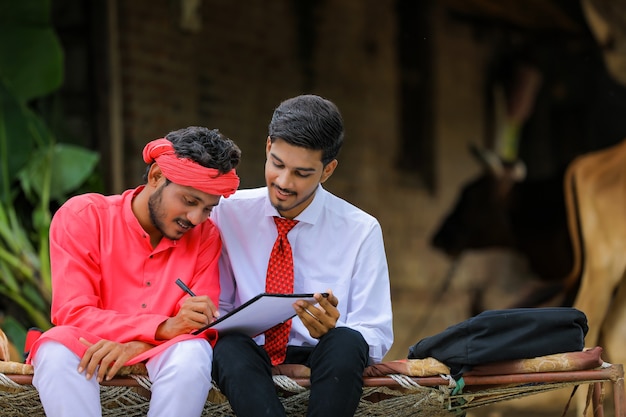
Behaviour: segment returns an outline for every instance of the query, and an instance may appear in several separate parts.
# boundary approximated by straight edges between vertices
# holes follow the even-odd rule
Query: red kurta
[[[51,313],[52,323],[56,326],[44,333],[31,348],[31,356],[35,355],[38,347],[45,340],[57,340],[82,357],[87,347],[78,341],[80,336],[93,343],[101,339],[125,342],[138,340],[159,346],[131,360],[128,364],[137,363],[154,355],[174,342],[198,336],[183,335],[169,341],[155,340],[157,326],[170,317],[175,316],[187,294],[174,283],[179,277],[198,295],[208,295],[217,307],[219,292],[218,260],[221,249],[219,231],[209,219],[185,233],[179,241],[162,238],[156,249],[151,247],[149,235],[143,230],[131,209],[131,200],[144,186],[128,190],[121,195],[107,196],[87,194],[72,198],[55,213],[50,230],[50,249],[53,295]]]

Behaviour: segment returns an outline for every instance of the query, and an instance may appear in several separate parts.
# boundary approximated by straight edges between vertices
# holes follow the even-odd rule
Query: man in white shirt
[[[334,103],[319,96],[304,95],[283,101],[274,111],[266,144],[265,187],[238,191],[227,200],[222,200],[210,215],[222,233],[223,248],[220,264],[221,293],[219,307],[221,314],[230,311],[260,293],[266,292],[266,276],[270,254],[278,234],[274,217],[298,220],[287,236],[292,249],[294,274],[293,293],[314,293],[319,304],[314,305],[302,300],[295,301],[294,306],[297,317],[292,320],[286,357],[278,362],[303,364],[312,368],[308,416],[338,417],[354,415],[362,392],[362,372],[368,364],[380,362],[393,343],[392,316],[388,270],[381,227],[375,218],[325,190],[321,185],[331,176],[338,164],[336,157],[342,145],[344,134],[342,117]],[[238,417],[267,415],[273,417],[286,415],[271,378],[272,361],[264,348],[266,337],[262,334],[253,339],[238,333],[220,335],[214,350],[214,378]],[[326,299],[321,292],[330,293]]]

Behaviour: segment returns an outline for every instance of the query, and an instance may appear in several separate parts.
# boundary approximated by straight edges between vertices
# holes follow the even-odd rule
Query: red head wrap
[[[166,178],[175,183],[180,185],[192,187],[208,194],[228,197],[236,191],[239,185],[239,179],[234,168],[233,170],[221,175],[217,169],[204,167],[188,158],[178,158],[171,142],[164,138],[150,141],[143,149],[143,158],[146,163],[156,162]]]

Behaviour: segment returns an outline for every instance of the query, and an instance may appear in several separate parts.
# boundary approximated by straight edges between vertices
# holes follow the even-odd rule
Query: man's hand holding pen
[[[156,335],[157,339],[168,340],[181,334],[185,334],[201,328],[205,326],[219,317],[219,313],[216,307],[210,298],[206,295],[196,296],[180,279],[175,282],[186,292],[191,296],[186,298],[176,316],[172,317],[165,321],[158,327]]]
[[[330,329],[335,328],[340,315],[337,308],[338,300],[334,295],[331,290],[327,290],[328,296],[326,297],[319,293],[315,293],[315,298],[318,304],[314,305],[304,300],[298,300],[293,304],[296,313],[308,330],[311,336],[318,339],[326,334]]]

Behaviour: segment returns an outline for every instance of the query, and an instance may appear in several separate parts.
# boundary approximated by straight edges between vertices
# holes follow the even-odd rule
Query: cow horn
[[[503,160],[507,162],[514,162],[518,157],[518,150],[521,130],[533,111],[536,98],[542,83],[542,74],[536,67],[529,65],[520,65],[516,70],[514,83],[510,91],[510,95],[506,101],[506,115],[502,123],[501,130],[496,139],[496,150]]]
[[[500,178],[504,172],[504,166],[502,161],[500,157],[494,152],[490,150],[484,148],[480,148],[473,144],[469,146],[471,152],[481,163],[481,164],[495,176]]]
[[[608,72],[613,79],[622,85],[626,85],[626,47],[626,31],[623,26],[626,22],[626,9],[623,2],[616,1],[581,0],[582,10],[589,27],[594,37],[602,52],[604,61]]]

